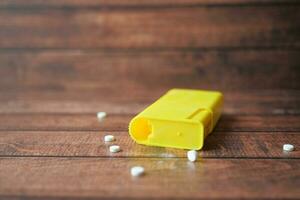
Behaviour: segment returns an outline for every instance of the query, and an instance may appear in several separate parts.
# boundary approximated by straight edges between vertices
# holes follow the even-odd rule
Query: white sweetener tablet
[[[97,113],[97,117],[99,120],[103,120],[106,116],[107,115],[106,112],[99,112]]]
[[[113,145],[109,147],[109,151],[113,153],[119,152],[121,150],[120,146],[116,145]]]
[[[284,144],[283,146],[283,150],[286,151],[288,151],[289,152],[294,150],[294,146],[290,144]]]
[[[135,177],[140,176],[144,174],[144,168],[141,166],[135,166],[131,168],[131,175]]]
[[[104,137],[104,141],[107,142],[111,142],[115,140],[115,137],[112,135],[105,135]]]
[[[197,160],[198,152],[195,150],[191,150],[187,152],[187,154],[188,160],[193,162]]]

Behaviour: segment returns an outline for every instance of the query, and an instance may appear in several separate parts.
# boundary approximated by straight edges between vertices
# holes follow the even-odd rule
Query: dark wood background
[[[48,0],[0,0],[0,199],[24,199],[131,198],[169,198],[188,199],[193,198],[300,199],[300,194],[300,37],[300,2],[287,0],[167,0],[163,1],[155,0]],[[225,96],[224,113],[213,134],[208,137],[196,163],[187,163],[186,151],[166,148],[147,147],[135,144],[129,137],[127,131],[128,123],[132,117],[168,90],[175,87],[205,89],[222,91]],[[122,147],[122,152],[113,155],[108,152],[108,146],[102,142],[103,135],[113,133],[117,138],[116,143]],[[144,165],[147,175],[138,179],[132,179],[128,170],[135,165]],[[281,152],[283,143],[295,144],[296,150],[290,153]],[[96,120],[97,111],[107,111],[108,118],[101,123]]]

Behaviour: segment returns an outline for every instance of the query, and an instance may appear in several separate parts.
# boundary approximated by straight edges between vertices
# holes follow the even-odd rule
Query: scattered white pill
[[[144,174],[144,168],[141,166],[135,166],[131,168],[131,175],[135,177],[140,176]]]
[[[294,150],[294,146],[290,144],[284,144],[283,146],[283,150],[286,151],[288,151],[289,152]]]
[[[104,119],[106,116],[107,115],[106,112],[98,112],[97,115],[98,120],[100,120],[100,121]]]
[[[104,141],[107,142],[111,142],[115,140],[115,137],[112,135],[105,135],[104,137]]]
[[[121,150],[120,146],[116,145],[113,145],[109,147],[109,151],[113,153],[115,153],[121,151]]]
[[[187,154],[188,160],[193,162],[197,160],[198,152],[195,150],[191,150],[187,152]]]

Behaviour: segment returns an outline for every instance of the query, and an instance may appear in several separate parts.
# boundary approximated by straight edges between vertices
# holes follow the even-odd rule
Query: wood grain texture
[[[14,131],[12,132],[0,131],[0,157],[19,156],[36,156],[41,157],[45,156],[58,157],[135,157],[145,158],[147,157],[160,158],[182,158],[186,159],[186,150],[182,150],[169,148],[151,147],[137,144],[129,137],[128,132],[120,131],[116,132],[108,131],[74,131],[70,132],[58,131]],[[297,148],[300,144],[300,136],[299,132],[295,133],[279,132],[275,133],[265,132],[258,133],[250,132],[237,133],[231,132],[216,132],[208,136],[205,141],[203,149],[199,153],[200,158],[290,158],[300,158],[300,152]],[[282,145],[288,143],[293,144],[297,149],[292,152],[283,152]],[[122,151],[114,154],[109,152],[109,146],[113,144],[121,145]],[[112,134],[116,137],[116,141],[111,143],[104,143],[103,139],[106,134]]]
[[[0,5],[0,185],[0,199],[194,199],[300,199],[300,80],[299,56],[300,48],[300,5],[299,1],[249,0],[139,0],[59,0],[44,1],[40,0],[1,0]],[[205,141],[205,145],[199,153],[199,159],[194,163],[187,161],[186,150],[145,146],[134,143],[128,135],[127,127],[131,118],[170,89],[178,87],[223,91],[225,97],[224,110],[222,117],[214,131]],[[114,134],[117,140],[113,143],[121,146],[122,152],[113,154],[108,151],[109,144],[102,142],[105,134]],[[129,172],[131,167],[137,165],[145,166],[146,172],[145,176],[134,179]],[[99,124],[96,117],[97,111],[107,111],[107,118]],[[282,152],[282,145],[286,143],[294,144],[294,152]]]
[[[299,51],[295,50],[236,50],[228,51],[222,50],[196,51],[140,51],[114,51],[110,52],[81,50],[77,51],[73,50],[65,51],[47,51],[29,52],[23,51],[9,52],[0,52],[0,62],[1,64],[0,73],[3,77],[0,81],[0,90],[50,90],[63,91],[86,90],[96,90],[113,89],[122,91],[135,90],[143,90],[152,91],[158,89],[177,87],[200,87],[210,89],[226,90],[249,89],[300,89],[300,68]],[[272,74],[272,78],[268,78],[268,74]]]
[[[105,111],[109,114],[129,114],[134,115],[141,111],[156,100],[161,96],[168,91],[168,89],[144,90],[120,90],[109,88],[105,88],[101,90],[88,90],[66,91],[59,91],[55,90],[51,91],[44,90],[32,91],[32,90],[5,92],[1,93],[0,100],[0,113],[4,114],[15,113],[65,113],[94,114],[100,111]],[[246,115],[250,114],[267,115],[296,115],[300,114],[300,95],[299,90],[248,90],[226,91],[221,90],[225,98],[224,114],[241,114]]]
[[[15,131],[35,131],[39,130],[50,131],[127,131],[129,122],[136,115],[120,115],[108,114],[107,118],[103,121],[99,122],[96,117],[96,114],[50,114],[27,113],[23,114],[0,114],[0,130]],[[236,132],[249,132],[247,131],[258,132],[264,131],[277,132],[283,131],[292,132],[300,132],[300,115],[229,115],[223,114],[214,131],[219,132],[227,131]]]
[[[210,6],[227,5],[257,5],[272,4],[283,3],[287,4],[288,3],[293,3],[295,4],[300,3],[296,0],[275,0],[277,1],[271,0],[166,0],[162,1],[156,0],[112,0],[108,1],[104,0],[53,0],[49,1],[37,0],[28,0],[25,2],[21,0],[2,0],[0,3],[0,8],[7,8],[5,9],[14,8],[30,8],[34,8],[38,7],[39,8],[68,7],[98,7],[96,6],[103,7],[128,7],[133,6],[137,7],[144,6],[170,6],[168,7],[177,6],[205,6],[212,5]]]
[[[58,102],[63,101],[76,102],[83,102],[88,100],[92,103],[98,101],[101,103],[133,103],[151,103],[167,92],[170,88],[167,89],[163,88],[159,88],[150,91],[146,90],[133,90],[125,91],[109,88],[103,88],[105,89],[93,90],[74,90],[70,91],[66,90],[36,90],[32,89],[28,90],[4,90],[0,97],[0,100],[4,102],[9,100],[14,101],[22,100],[27,101],[47,101]],[[300,90],[287,89],[281,90],[276,90],[272,89],[268,90],[260,89],[262,90],[221,90],[224,94],[224,101],[237,103],[244,104],[252,104],[254,107],[260,103],[267,105],[266,106],[275,104],[290,105],[294,105],[300,102]],[[202,90],[202,87],[194,87],[194,89]],[[131,95],[128,95],[129,91]]]
[[[299,30],[300,5],[295,5],[284,4],[280,5],[260,6],[254,7],[250,6],[200,7],[151,7],[143,9],[125,9],[121,10],[99,9],[51,9],[16,9],[0,10],[0,48],[121,48],[125,49],[132,48],[146,48],[150,49],[165,48],[242,48],[281,47],[298,48],[300,43]]]
[[[119,198],[173,198],[177,199],[192,198],[234,198],[238,199],[242,196],[251,199],[255,198],[290,199],[299,197],[300,163],[298,160],[258,160],[254,159],[242,160],[226,160],[204,159],[194,163],[190,163],[185,160],[179,159],[126,159],[122,158],[116,159],[104,158],[106,159],[96,158],[93,159],[73,158],[0,158],[0,193],[8,199],[10,195],[15,196],[40,198],[47,197],[65,197],[82,198],[86,197]],[[145,167],[147,174],[143,177],[134,179],[130,176],[129,169],[135,165],[141,165]],[[287,171],[290,173],[282,173]]]

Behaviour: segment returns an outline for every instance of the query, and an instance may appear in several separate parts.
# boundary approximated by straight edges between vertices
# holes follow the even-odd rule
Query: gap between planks
[[[72,133],[63,131],[59,132],[55,131],[51,132],[8,132],[0,131],[0,155],[4,157],[15,156],[28,156],[39,157],[48,156],[53,157],[105,157],[109,158],[122,157],[129,157],[181,158],[185,158],[187,151],[178,149],[148,146],[136,144],[129,136],[127,132],[76,132]],[[199,153],[199,158],[253,158],[300,158],[300,152],[298,148],[300,145],[300,133],[285,133],[285,132],[273,134],[266,133],[264,134],[254,134],[250,132],[242,134],[233,134],[228,132],[222,134],[214,133],[210,135],[205,139],[204,146]],[[282,145],[286,143],[291,143],[297,148],[292,152],[283,152]],[[112,144],[117,144],[121,146],[122,151],[117,153],[110,153],[108,147]],[[107,134],[112,134],[116,137],[116,141],[109,143],[104,143],[103,138]]]
[[[127,131],[129,122],[136,115],[132,114],[110,114],[101,122],[99,122],[95,114],[83,114],[69,113],[71,114],[51,113],[43,114],[37,113],[33,114],[21,113],[15,113],[11,114],[0,114],[0,131],[68,131],[72,132],[83,131]],[[214,130],[214,132],[274,132],[300,132],[300,115],[239,115],[223,114]]]
[[[284,102],[297,102],[297,90],[290,90],[300,88],[300,69],[296,67],[299,62],[298,56],[299,52],[295,51],[274,49],[263,51],[235,51],[187,52],[162,52],[150,53],[140,52],[135,54],[129,53],[95,52],[91,53],[73,52],[36,52],[0,53],[0,73],[3,77],[0,81],[0,89],[3,93],[0,98],[3,99],[7,96],[12,98],[10,104],[23,103],[16,100],[23,98],[30,99],[38,107],[42,99],[47,100],[43,104],[50,103],[49,100],[61,100],[62,98],[70,100],[69,105],[79,100],[87,100],[96,105],[105,100],[102,106],[107,106],[110,101],[121,103],[127,102],[129,106],[153,101],[169,89],[175,87],[184,87],[189,88],[197,86],[208,89],[216,89],[224,92],[225,100],[236,103],[240,106],[246,106],[230,96],[235,94],[225,90],[237,89],[249,99],[253,100],[263,93],[259,90],[286,88],[290,91],[268,93],[269,98],[275,96],[273,100],[267,100],[275,103],[283,99]],[[265,74],[272,73],[272,79],[266,79]],[[255,92],[248,92],[243,89],[259,89]],[[2,102],[0,111],[8,109]],[[284,94],[283,98],[278,95]],[[219,78],[222,73],[222,79]],[[64,101],[60,103],[68,103]]]
[[[3,158],[63,158],[78,159],[92,159],[96,158],[101,159],[143,159],[153,159],[157,158],[169,160],[175,159],[174,160],[181,160],[187,161],[187,157],[154,157],[156,156],[151,157],[147,157],[139,156],[140,157],[132,156],[133,157],[125,156],[114,157],[102,156],[28,156],[26,155],[20,156],[4,155],[0,155],[0,159]],[[225,160],[296,160],[300,159],[300,157],[198,157],[197,161],[198,160]]]

